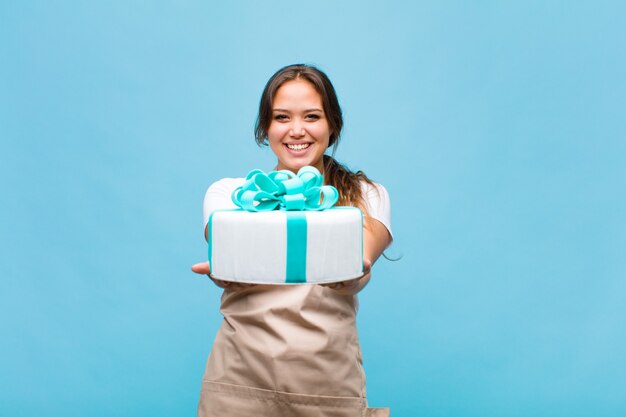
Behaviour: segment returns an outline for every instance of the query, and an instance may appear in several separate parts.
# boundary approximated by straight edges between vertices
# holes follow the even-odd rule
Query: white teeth
[[[287,144],[287,146],[289,149],[299,151],[307,148],[311,145],[308,143],[304,144]]]

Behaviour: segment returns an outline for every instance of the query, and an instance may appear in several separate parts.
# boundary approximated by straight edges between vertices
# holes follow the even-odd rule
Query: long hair
[[[339,192],[339,198],[338,205],[351,205],[359,208],[367,215],[367,211],[361,185],[363,181],[371,185],[374,183],[361,171],[352,172],[344,165],[338,162],[333,156],[339,143],[343,122],[342,113],[334,87],[325,73],[314,66],[304,64],[288,65],[280,69],[269,79],[262,93],[257,120],[255,126],[255,140],[259,146],[268,146],[268,132],[272,119],[272,104],[277,91],[286,82],[298,79],[305,80],[310,83],[321,97],[324,112],[328,121],[330,133],[329,146],[333,148],[331,155],[323,155],[325,184],[333,185]]]

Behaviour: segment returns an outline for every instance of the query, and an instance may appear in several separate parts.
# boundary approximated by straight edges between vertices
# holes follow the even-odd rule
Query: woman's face
[[[321,97],[310,82],[300,79],[296,79],[284,83],[277,91],[273,100],[272,113],[272,119],[268,131],[269,145],[278,159],[277,169],[286,169],[296,173],[302,166],[311,165],[323,172],[323,154],[328,147],[330,134],[328,121],[323,109]]]

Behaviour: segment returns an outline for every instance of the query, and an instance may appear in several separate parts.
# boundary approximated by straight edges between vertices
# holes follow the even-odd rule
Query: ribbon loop
[[[269,177],[264,173],[260,173],[255,175],[253,180],[258,190],[264,191],[268,193],[275,193],[280,190],[278,184]]]
[[[286,194],[295,194],[302,193],[304,190],[304,183],[301,178],[297,177],[293,178],[285,181],[281,183],[284,188],[285,195]]]
[[[305,166],[300,169],[297,174],[287,170],[273,171],[267,174],[257,168],[248,173],[244,185],[235,189],[231,196],[232,201],[239,207],[247,211],[269,211],[277,209],[282,210],[324,210],[333,206],[338,200],[339,194],[335,187],[328,185],[323,185],[323,176],[315,167]]]

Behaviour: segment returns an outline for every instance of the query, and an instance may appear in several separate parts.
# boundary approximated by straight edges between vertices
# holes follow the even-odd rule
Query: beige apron
[[[332,289],[316,285],[300,285],[282,286],[256,285],[239,290],[227,290],[223,293],[221,310],[224,320],[216,337],[204,374],[198,413],[200,417],[289,416],[308,417],[389,416],[389,410],[367,408],[364,373],[356,326],[356,314],[355,297],[340,295]]]

